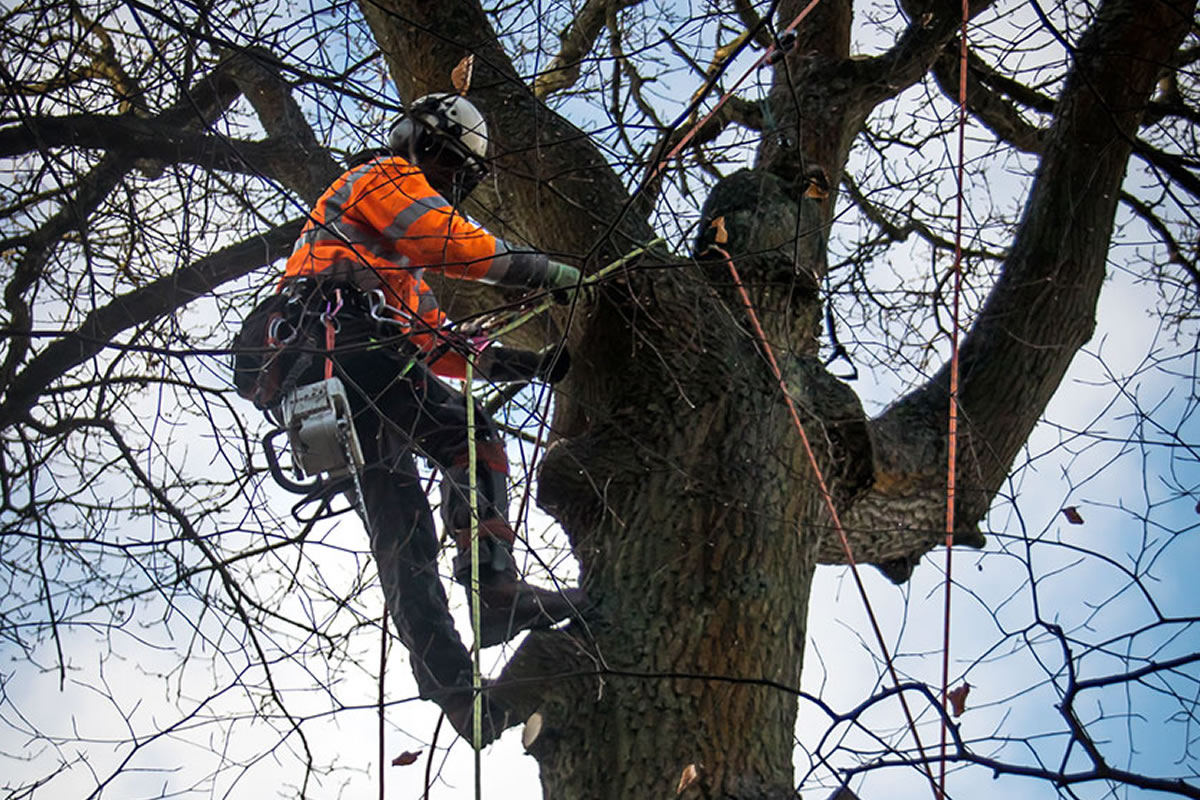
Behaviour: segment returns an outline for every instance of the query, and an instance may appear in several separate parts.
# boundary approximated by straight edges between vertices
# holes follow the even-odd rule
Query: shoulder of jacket
[[[403,157],[392,154],[388,149],[376,148],[358,152],[347,159],[347,165],[344,175],[349,176],[356,174],[361,176],[373,172],[411,172],[418,171],[417,167]]]

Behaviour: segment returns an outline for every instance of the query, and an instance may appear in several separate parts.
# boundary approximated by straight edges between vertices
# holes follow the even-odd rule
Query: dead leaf
[[[728,233],[725,227],[725,221],[723,215],[712,220],[709,226],[716,229],[714,240],[717,244],[724,244],[728,242]]]
[[[676,792],[677,796],[681,794],[699,779],[699,771],[695,763],[691,763],[684,767],[679,780]]]
[[[415,763],[423,752],[419,750],[417,751],[405,751],[403,752],[392,760],[392,766],[406,766]]]
[[[466,95],[469,90],[473,74],[474,53],[471,53],[464,57],[451,72],[451,81],[453,86],[460,95]]]
[[[1084,524],[1084,520],[1075,506],[1068,506],[1061,509],[1064,515],[1070,524],[1077,525]]]
[[[951,712],[954,717],[960,717],[964,712],[967,698],[972,687],[969,683],[965,682],[962,685],[948,692],[947,699],[951,706]]]

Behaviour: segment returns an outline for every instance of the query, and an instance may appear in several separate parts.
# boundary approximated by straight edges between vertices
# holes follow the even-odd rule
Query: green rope
[[[480,572],[478,530],[478,494],[476,473],[477,457],[475,431],[476,426],[474,401],[472,392],[473,368],[471,360],[467,359],[464,373],[466,405],[468,449],[468,479],[470,555],[471,559],[470,598],[473,634],[472,659],[473,720],[472,741],[474,752],[475,780],[475,799],[481,800],[482,791],[481,770],[482,724],[481,644]]]
[[[468,492],[470,508],[470,547],[471,567],[470,594],[472,625],[474,635],[472,679],[473,701],[473,722],[472,739],[475,767],[475,799],[481,800],[482,790],[481,750],[482,744],[481,620],[478,499],[475,407],[472,393],[473,367],[471,360],[467,358],[464,372],[468,447]],[[576,290],[595,283],[651,248],[666,241],[660,236],[641,247],[635,248],[581,282]],[[491,333],[492,338],[497,338],[514,330],[550,308],[554,303],[553,298],[546,298],[530,310]]]

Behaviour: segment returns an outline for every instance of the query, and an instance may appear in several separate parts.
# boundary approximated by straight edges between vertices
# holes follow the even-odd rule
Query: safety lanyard
[[[324,377],[327,381],[333,374],[333,355],[335,344],[336,329],[335,318],[342,308],[343,304],[341,289],[337,288],[335,292],[336,305],[327,302],[326,310],[322,315],[322,321],[325,327],[325,347],[326,351]]]

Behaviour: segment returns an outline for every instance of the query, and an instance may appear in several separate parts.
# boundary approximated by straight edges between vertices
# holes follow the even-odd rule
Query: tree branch
[[[1000,139],[1025,152],[1041,153],[1047,131],[1026,121],[1016,106],[998,93],[991,90],[979,77],[981,60],[969,52],[966,102],[968,111]],[[935,62],[932,70],[939,87],[946,96],[958,103],[960,73],[957,47],[947,47]]]
[[[34,232],[5,241],[6,246],[24,248],[11,277],[4,290],[4,302],[9,315],[9,324],[14,331],[27,331],[32,323],[32,313],[25,295],[43,275],[43,271],[61,238],[73,228],[83,229],[88,218],[133,167],[133,160],[124,156],[107,155],[79,181],[78,192]],[[28,354],[29,338],[18,333],[8,338],[8,346],[3,365],[0,369],[0,386],[11,390],[10,383],[18,367]]]
[[[75,331],[64,335],[35,356],[13,379],[0,406],[0,429],[26,416],[46,387],[72,369],[100,352],[115,337],[127,329],[150,321],[210,292],[218,286],[288,254],[304,222],[303,218],[290,220],[260,235],[223,249],[92,311]]]
[[[745,30],[749,32],[759,47],[766,48],[771,47],[773,43],[769,32],[762,19],[749,0],[733,0],[733,6]]]
[[[837,187],[853,141],[873,109],[923,78],[948,42],[952,40],[961,20],[961,4],[939,0],[908,3],[920,7],[910,12],[911,22],[888,52],[874,58],[856,58],[849,53],[851,13],[849,2],[824,2],[815,6],[798,30],[797,44],[786,57],[776,64],[768,101],[782,137],[763,137],[756,163],[788,180],[797,181],[812,162],[826,168],[831,186]],[[779,25],[790,24],[806,4],[798,0],[781,2],[776,15]],[[974,16],[990,6],[995,0],[973,0],[970,11]],[[832,201],[826,212],[832,214]]]
[[[292,94],[291,87],[282,77],[276,65],[279,61],[270,53],[260,48],[250,48],[230,54],[227,63],[230,74],[252,105],[271,142],[287,154],[286,158],[269,160],[274,171],[269,174],[300,195],[308,204],[312,205],[343,170],[320,143]]]
[[[309,193],[313,188],[307,177],[295,179],[297,161],[308,161],[307,155],[292,144],[277,140],[257,141],[236,140],[189,131],[161,118],[151,119],[129,115],[113,116],[79,114],[61,117],[36,117],[25,119],[19,124],[0,129],[0,157],[9,157],[44,148],[70,147],[101,150],[119,156],[130,162],[144,158],[167,164],[188,163],[208,169],[278,178],[296,192]]]
[[[1137,130],[1158,76],[1158,65],[1168,61],[1187,32],[1196,0],[1163,0],[1149,6],[1136,0],[1106,0],[1076,49],[1075,61],[1064,85],[1031,194],[1003,271],[960,349],[961,377],[959,399],[961,416],[958,509],[959,533],[969,535],[1001,486],[1010,464],[1034,427],[1078,350],[1091,336],[1121,184]],[[936,542],[937,514],[929,504],[944,502],[944,423],[948,408],[948,367],[943,367],[931,381],[901,400],[876,421],[880,478],[867,500],[860,504],[862,516],[847,522],[864,528],[883,523],[894,535],[898,527],[908,527],[915,557]],[[878,548],[865,558],[879,560]]]
[[[609,16],[639,4],[643,0],[587,0],[567,28],[560,36],[561,47],[559,51],[534,81],[533,91],[537,98],[543,100],[551,94],[562,91],[574,85],[580,74],[582,60],[588,55],[600,33],[604,29]]]
[[[943,2],[939,0],[925,0],[911,3],[910,23],[895,45],[882,55],[859,62],[856,103],[860,104],[866,114],[880,103],[895,96],[921,79],[933,66],[949,42],[953,41],[961,23],[961,5],[956,2]],[[994,0],[971,0],[969,15],[973,18],[994,4]]]
[[[1179,242],[1172,234],[1165,223],[1155,213],[1152,207],[1127,192],[1122,192],[1120,199],[1133,210],[1162,241],[1167,250],[1169,262],[1179,265],[1186,271],[1192,282],[1198,295],[1200,295],[1200,270],[1194,260],[1187,258]]]
[[[866,197],[852,177],[847,174],[842,177],[842,184],[845,188],[849,198],[866,218],[877,225],[886,237],[893,242],[904,242],[914,233],[936,249],[952,251],[956,248],[954,242],[938,235],[923,222],[910,215],[905,216],[901,221],[897,221]],[[997,253],[984,250],[966,248],[961,251],[966,257],[995,261],[1003,259],[1003,253]]]

